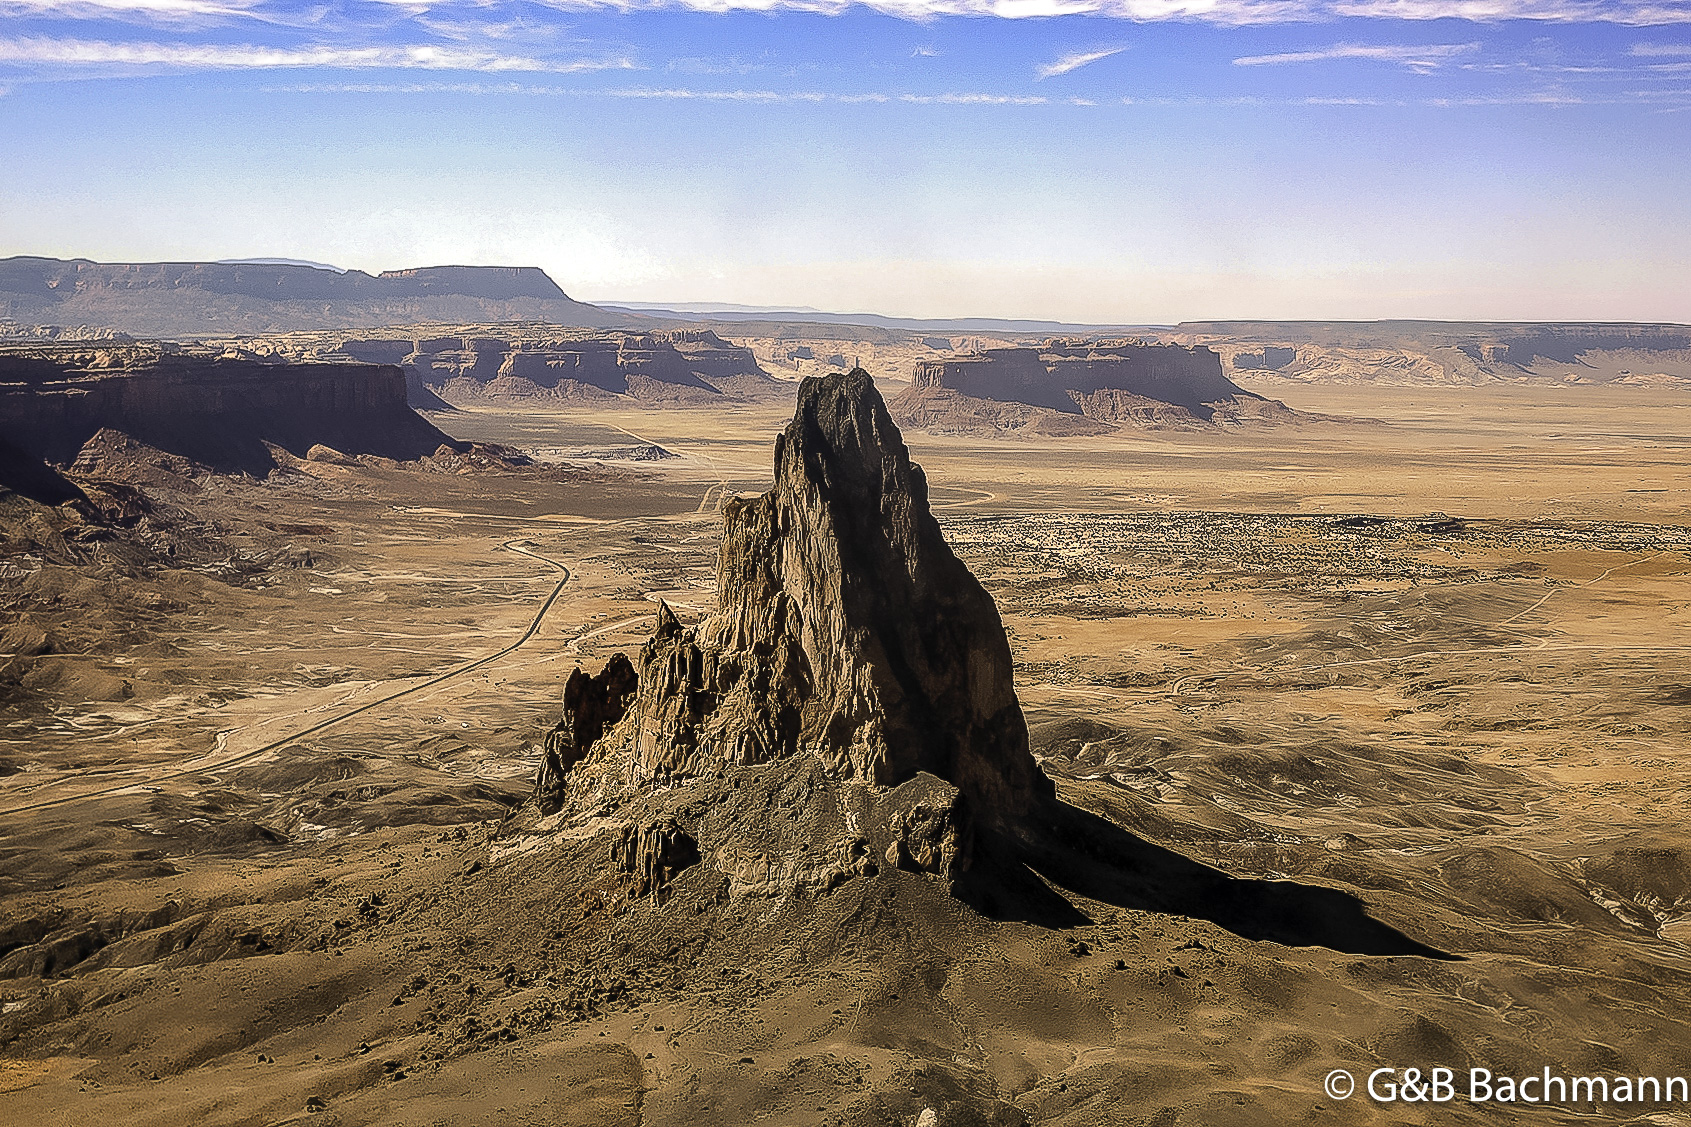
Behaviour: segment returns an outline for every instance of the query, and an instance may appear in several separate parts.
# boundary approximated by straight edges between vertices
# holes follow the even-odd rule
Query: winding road
[[[528,540],[519,538],[504,542],[500,548],[537,560],[558,572],[560,576],[523,633],[518,638],[499,650],[327,718],[288,735],[240,753],[209,762],[201,761],[140,780],[94,790],[44,799],[0,810],[0,817],[41,810],[84,800],[115,795],[141,787],[153,786],[190,775],[222,770],[251,761],[303,738],[323,731],[385,704],[460,677],[508,656],[535,637],[543,621],[571,578],[570,570],[566,565],[524,546]]]

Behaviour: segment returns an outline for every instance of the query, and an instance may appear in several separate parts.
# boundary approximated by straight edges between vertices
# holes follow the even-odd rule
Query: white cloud
[[[1475,22],[1495,22],[1507,20],[1527,20],[1564,23],[1589,22],[1644,26],[1691,22],[1691,7],[1682,0],[1332,0],[1321,5],[1333,15],[1381,19],[1420,20],[1454,19]]]
[[[1127,48],[1118,46],[1086,52],[1077,52],[1066,55],[1053,62],[1036,68],[1036,75],[1041,80],[1065,74],[1090,64],[1123,52]]]
[[[830,100],[828,95],[816,92],[786,92],[763,89],[751,90],[697,90],[686,88],[663,88],[635,87],[601,92],[605,96],[634,99],[655,99],[769,103],[792,102],[820,102]]]
[[[1350,59],[1395,63],[1422,72],[1432,71],[1453,57],[1479,50],[1479,43],[1432,45],[1384,45],[1338,44],[1331,47],[1303,51],[1240,57],[1233,60],[1235,66],[1284,65]]]
[[[955,92],[936,94],[898,94],[875,92],[843,94],[817,91],[777,91],[768,89],[700,90],[685,88],[628,87],[601,91],[582,91],[589,96],[628,99],[755,103],[820,103],[853,104],[901,102],[909,104],[938,105],[1022,106],[1050,104],[1044,97],[973,92]]]
[[[956,92],[933,95],[879,92],[839,93],[813,91],[787,92],[762,89],[722,91],[642,87],[599,90],[574,86],[511,82],[461,82],[421,81],[404,83],[345,82],[268,85],[260,88],[267,93],[421,94],[449,93],[479,96],[515,96],[644,100],[669,100],[763,104],[1046,106],[1098,107],[1100,103],[1086,99]],[[1552,92],[1457,98],[1428,98],[1410,101],[1359,96],[1316,96],[1270,99],[1255,96],[1122,98],[1102,105],[1113,106],[1228,107],[1251,106],[1398,107],[1413,105],[1446,109],[1467,106],[1645,105],[1654,108],[1681,109],[1691,105],[1691,89],[1623,90],[1599,98]]]
[[[683,87],[629,87],[605,89],[588,89],[556,85],[522,84],[514,82],[478,83],[421,82],[417,83],[358,83],[294,84],[265,88],[273,92],[336,93],[458,93],[476,95],[513,95],[604,98],[623,100],[661,101],[665,100],[752,104],[886,104],[984,106],[1037,106],[1054,104],[1046,97],[978,92],[950,92],[935,94],[875,92],[839,93],[816,91],[781,91],[765,89],[700,90]],[[1095,103],[1070,98],[1062,104],[1091,105]]]
[[[687,74],[714,75],[747,74],[758,68],[756,64],[736,57],[724,58],[691,56],[671,59],[665,69],[671,72]]]
[[[553,61],[461,48],[444,48],[426,45],[362,47],[271,47],[251,45],[196,44],[33,38],[0,39],[0,63],[24,63],[66,66],[159,66],[194,69],[230,70],[316,67],[342,69],[413,69],[566,73],[637,68],[627,58]]]
[[[915,21],[950,16],[998,17],[1008,19],[1090,15],[1140,22],[1189,20],[1230,26],[1330,20],[1347,16],[1416,21],[1448,19],[1488,23],[1509,20],[1612,23],[1639,26],[1691,23],[1691,4],[1684,0],[542,0],[558,9],[607,9],[626,11],[679,8],[712,12],[747,11],[798,11],[836,15],[858,5]]]
[[[1629,53],[1636,57],[1691,57],[1691,44],[1663,43],[1639,43],[1632,46]]]
[[[117,17],[183,21],[226,18],[251,14],[260,5],[260,0],[0,0],[0,17],[13,18],[43,17],[80,19]]]
[[[914,104],[1025,106],[1049,104],[1047,98],[1035,96],[1007,95],[980,93],[947,93],[936,95],[903,94],[898,97],[899,101]]]
[[[1183,20],[1232,26],[1321,21],[1351,17],[1414,21],[1446,19],[1488,23],[1511,20],[1612,23],[1635,26],[1660,26],[1691,23],[1691,3],[1686,0],[539,0],[546,6],[563,11],[604,10],[627,12],[680,9],[701,12],[801,12],[837,15],[853,8],[867,8],[918,22],[949,16],[992,17],[1010,19],[1087,15],[1139,22]],[[0,0],[0,18],[40,16],[79,18],[99,17],[158,20],[206,20],[245,16],[282,24],[296,23],[300,15],[277,0]],[[459,0],[372,0],[377,3],[418,14],[460,8]],[[478,0],[475,7],[498,7],[497,0]]]

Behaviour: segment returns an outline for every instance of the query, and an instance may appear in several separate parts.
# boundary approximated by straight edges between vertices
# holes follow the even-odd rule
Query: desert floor
[[[232,545],[310,551],[311,566],[165,570],[134,579],[50,564],[6,571],[3,595],[58,640],[0,717],[0,1107],[7,1122],[39,1124],[910,1124],[932,1107],[940,1124],[1394,1122],[1691,1122],[1690,1106],[1339,1102],[1321,1091],[1330,1069],[1485,1067],[1499,1074],[1691,1075],[1691,782],[1691,392],[1655,388],[1272,388],[1293,407],[1356,420],[1208,435],[1176,432],[1041,441],[907,436],[950,542],[1000,602],[1036,751],[1067,801],[1298,909],[1302,888],[1338,888],[1441,957],[1359,953],[1342,929],[1309,919],[1310,946],[1255,941],[1224,904],[1194,900],[1183,913],[1058,890],[1071,914],[980,913],[922,875],[888,872],[810,900],[720,901],[698,875],[666,899],[596,912],[583,896],[599,845],[512,852],[506,814],[525,796],[566,675],[641,645],[660,597],[690,618],[712,606],[720,501],[765,486],[786,406],[704,411],[464,411],[432,417],[454,437],[513,444],[571,472],[428,474],[397,465],[307,464],[261,483],[215,480],[179,503],[228,529]],[[645,442],[680,456],[644,463],[615,457]]]

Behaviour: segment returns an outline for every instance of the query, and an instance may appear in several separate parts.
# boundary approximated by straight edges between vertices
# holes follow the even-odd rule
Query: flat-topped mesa
[[[637,779],[711,774],[720,765],[759,763],[803,754],[815,757],[828,775],[892,787],[926,771],[961,790],[976,822],[1003,825],[1018,821],[1055,792],[1029,752],[1026,724],[1012,685],[1012,659],[1003,626],[990,595],[949,548],[929,508],[927,484],[866,371],[804,380],[793,420],[776,442],[774,488],[755,499],[729,501],[718,568],[720,611],[688,629],[663,607],[656,632],[641,652],[638,686],[627,721]]]
[[[1223,373],[1218,355],[1207,347],[1153,344],[1137,339],[1111,340],[1050,340],[1037,347],[1001,348],[959,357],[925,361],[916,366],[913,388],[943,388],[981,399],[1022,403],[1091,416],[1112,397],[1098,397],[1098,392],[1124,392],[1137,399],[1173,405],[1207,421],[1214,413],[1214,404],[1240,398],[1261,399],[1232,383]]]
[[[327,446],[347,454],[369,454],[407,460],[426,456],[452,440],[408,407],[405,377],[399,368],[380,364],[306,361],[280,363],[161,343],[138,342],[112,345],[49,344],[0,346],[0,438],[35,458],[58,465],[74,463],[84,444],[104,429],[119,431],[139,442],[223,472],[243,471],[262,476],[277,467],[272,445],[305,457],[314,445]]]

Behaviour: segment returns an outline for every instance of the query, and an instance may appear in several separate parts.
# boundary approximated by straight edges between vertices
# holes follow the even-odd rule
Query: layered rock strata
[[[657,333],[473,335],[407,339],[388,337],[344,340],[337,353],[360,361],[401,364],[417,395],[443,393],[449,399],[500,399],[553,398],[603,400],[615,395],[646,401],[718,402],[727,397],[755,397],[789,388],[765,374],[750,349],[725,341],[709,330],[691,329]]]
[[[990,413],[968,407],[971,402],[1003,403],[1094,420],[1102,431],[1117,426],[1202,426],[1277,415],[1289,418],[1294,414],[1282,405],[1240,388],[1224,375],[1218,354],[1206,347],[1154,344],[1138,340],[1050,340],[1037,347],[1000,348],[958,357],[925,361],[915,368],[912,390],[895,402],[895,410],[909,422],[947,429],[947,415],[957,414],[960,407],[982,419]],[[1044,433],[1062,433],[1062,429],[1045,420],[1032,428]],[[964,402],[943,404],[935,400],[946,393]],[[1015,424],[1007,429],[1029,429]]]
[[[408,459],[427,455],[451,440],[408,407],[404,376],[397,367],[354,363],[270,363],[157,345],[29,345],[0,349],[0,439],[35,459],[62,465],[74,460],[85,443],[104,428],[120,431],[143,443],[219,470],[264,474],[276,466],[269,444],[303,457],[316,444],[349,453]]]

